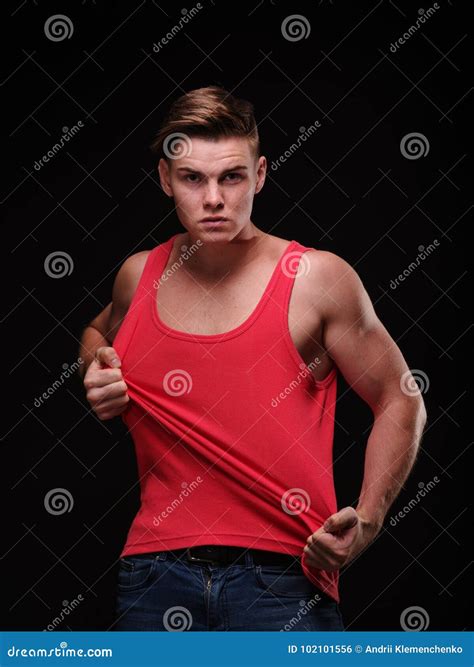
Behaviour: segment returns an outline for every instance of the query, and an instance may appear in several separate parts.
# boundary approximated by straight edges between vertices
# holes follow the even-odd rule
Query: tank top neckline
[[[213,343],[235,337],[239,335],[249,328],[259,316],[272,292],[282,271],[282,263],[287,255],[298,243],[295,239],[291,239],[279,259],[274,269],[263,293],[260,299],[251,313],[241,324],[234,328],[223,333],[211,334],[192,333],[172,328],[167,325],[161,318],[158,311],[157,302],[157,295],[159,288],[159,281],[157,288],[150,290],[150,303],[152,319],[157,328],[168,336],[201,343]],[[154,261],[153,270],[162,274],[167,264],[174,245],[174,241],[179,234],[177,233],[161,246],[157,246],[156,251],[160,247],[164,247],[164,257],[157,252]]]

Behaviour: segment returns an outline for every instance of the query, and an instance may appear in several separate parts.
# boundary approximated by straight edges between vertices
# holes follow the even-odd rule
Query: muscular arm
[[[397,496],[415,461],[426,419],[426,412],[421,394],[409,395],[401,390],[401,380],[405,373],[412,377],[400,350],[378,318],[368,295],[358,275],[345,261],[333,254],[315,251],[318,255],[311,258],[316,284],[316,307],[323,316],[324,327],[323,345],[353,390],[370,406],[374,416],[374,423],[367,443],[363,482],[356,512],[373,526],[375,534],[380,529],[387,511]]]
[[[108,347],[112,346],[116,334],[128,310],[142,272],[149,251],[145,251],[134,254],[124,261],[117,274],[114,282],[112,294],[112,301],[87,325],[82,334],[79,354],[84,361],[79,368],[79,374],[83,379],[90,364],[94,361],[96,352],[101,347]]]

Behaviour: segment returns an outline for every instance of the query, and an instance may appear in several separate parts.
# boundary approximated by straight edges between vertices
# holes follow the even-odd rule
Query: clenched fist
[[[96,350],[95,360],[91,362],[84,377],[84,386],[86,390],[86,397],[93,410],[100,420],[107,420],[119,415],[126,409],[129,399],[127,392],[127,386],[122,376],[120,359],[113,347],[101,347]]]
[[[350,506],[347,506],[330,516],[318,530],[308,537],[303,552],[306,556],[307,565],[330,572],[338,570],[346,565],[372,541],[380,528],[375,522],[367,519],[357,510]]]

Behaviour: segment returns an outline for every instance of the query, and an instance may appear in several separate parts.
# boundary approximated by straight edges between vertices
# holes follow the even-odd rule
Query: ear
[[[170,170],[168,162],[164,158],[160,158],[158,165],[158,170],[160,181],[161,186],[166,195],[173,198],[173,192],[171,187],[170,176]]]
[[[258,158],[257,171],[257,179],[256,183],[255,194],[258,194],[263,187],[266,178],[267,162],[265,156],[261,156]]]

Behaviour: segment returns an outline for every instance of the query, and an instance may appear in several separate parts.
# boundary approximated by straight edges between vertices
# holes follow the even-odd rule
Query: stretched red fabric
[[[292,341],[288,326],[288,307],[296,273],[306,269],[303,253],[308,249],[295,240],[289,242],[256,308],[241,325],[220,335],[191,334],[168,327],[157,313],[156,296],[176,235],[153,249],[149,254],[131,305],[113,342],[122,362],[122,371],[131,399],[122,417],[134,441],[141,488],[141,506],[129,530],[121,556],[209,544],[249,547],[303,556],[302,565],[306,576],[318,587],[339,603],[338,573],[308,567],[303,549],[310,534],[316,531],[337,508],[334,485],[332,455],[337,376],[336,367],[322,380],[317,382]]]

